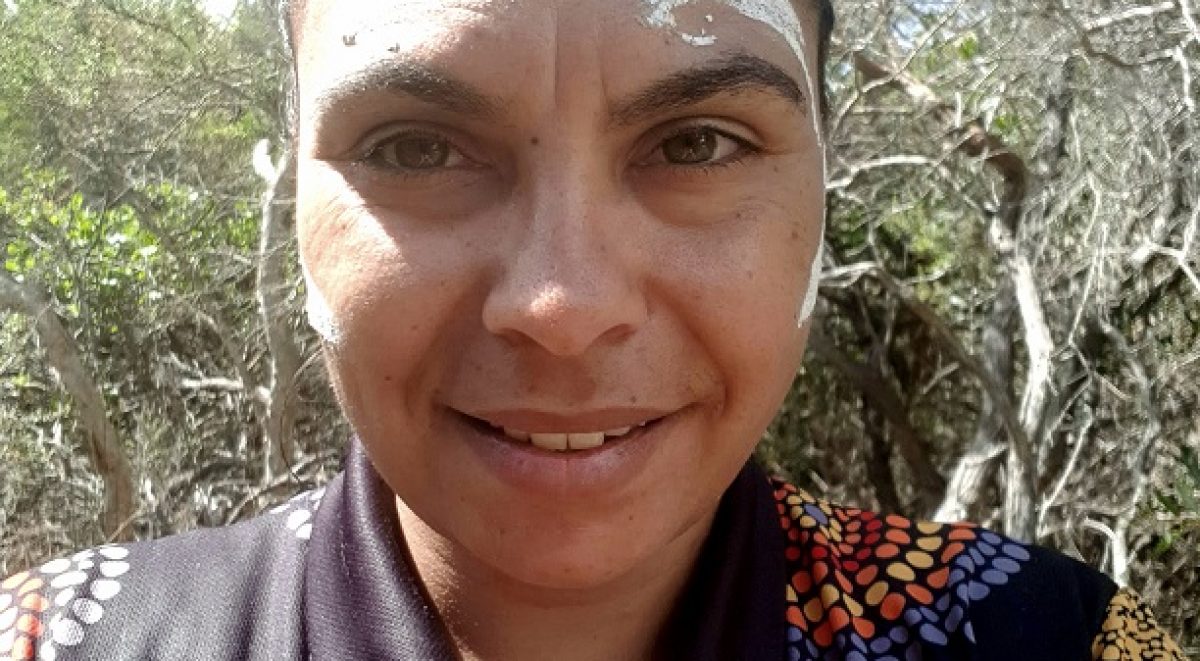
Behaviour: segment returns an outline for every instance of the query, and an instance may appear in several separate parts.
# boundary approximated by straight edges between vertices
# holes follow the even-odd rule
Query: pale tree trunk
[[[970,510],[978,501],[993,476],[997,458],[1007,449],[1003,435],[1004,424],[993,398],[985,391],[982,395],[982,409],[974,436],[952,473],[944,498],[931,519],[940,522],[953,522],[975,518]],[[1011,284],[1004,280],[998,288],[992,308],[982,332],[981,364],[1002,384],[1012,383],[1014,366],[1011,342],[1015,302]]]
[[[1034,541],[1036,535],[1037,515],[1035,508],[1038,478],[1037,467],[1033,457],[1033,449],[1041,446],[1044,429],[1043,419],[1051,385],[1051,356],[1053,345],[1033,278],[1032,270],[1022,256],[1018,255],[1013,277],[1016,283],[1018,305],[1023,322],[1025,342],[1029,357],[1029,362],[1019,415],[1029,442],[1025,454],[1011,450],[1007,458],[1004,528],[1006,534],[1021,540]]]
[[[1156,375],[1150,371],[1117,328],[1103,321],[1096,321],[1097,328],[1107,340],[1116,354],[1123,360],[1130,375],[1138,387],[1137,401],[1147,421],[1135,446],[1126,455],[1125,460],[1133,478],[1133,488],[1126,504],[1116,518],[1115,524],[1110,528],[1091,519],[1085,520],[1085,525],[1108,535],[1111,545],[1111,574],[1115,582],[1122,587],[1128,586],[1130,579],[1130,558],[1136,554],[1137,548],[1130,548],[1130,529],[1138,515],[1138,509],[1150,489],[1158,445],[1161,441],[1162,421],[1155,390]]]
[[[1041,231],[1047,222],[1046,205],[1056,196],[1049,187],[1061,176],[1060,167],[1067,150],[1066,136],[1074,102],[1073,84],[1077,62],[1072,58],[1064,62],[1061,80],[1047,99],[1041,146],[1034,155],[1035,171],[1041,172],[1041,189],[1035,197],[1022,190],[1022,196],[1032,198],[1006,200],[1000,226],[1013,248],[1008,251],[997,251],[1007,266],[1022,326],[1028,364],[1020,411],[1021,422],[1029,441],[1030,455],[1022,457],[1010,452],[1006,468],[1005,532],[1022,540],[1034,541],[1037,535],[1039,518],[1035,502],[1040,475],[1049,474],[1050,469],[1034,458],[1044,459],[1048,451],[1047,420],[1054,417],[1050,401],[1053,387],[1052,358],[1055,348],[1038,285],[1026,252],[1020,248],[1021,232],[1031,225]],[[1041,200],[1041,205],[1034,205],[1031,200]],[[1033,179],[1027,170],[1023,178]]]
[[[267,154],[268,143],[262,140],[256,148],[254,167],[267,185],[263,198],[256,289],[256,295],[268,345],[270,378],[265,418],[263,422],[264,442],[264,484],[270,484],[279,475],[286,471],[295,457],[294,425],[297,414],[296,379],[302,363],[286,309],[287,295],[292,286],[287,275],[288,257],[287,245],[291,236],[289,220],[293,206],[293,194],[295,183],[295,155],[289,145],[277,162],[272,163]]]
[[[1031,176],[1025,161],[977,119],[960,126],[956,107],[940,99],[929,87],[903,71],[891,71],[859,53],[854,58],[856,67],[868,84],[886,86],[901,92],[928,110],[931,117],[949,131],[954,140],[948,147],[970,157],[979,158],[1003,180],[1000,205],[993,223],[993,246],[998,261],[1011,282],[1000,293],[1014,296],[1024,331],[1025,343],[1030,352],[1030,367],[1019,415],[1020,430],[1009,428],[1006,467],[1004,532],[1019,539],[1032,540],[1036,527],[1035,502],[1037,478],[1033,447],[1039,438],[1049,385],[1049,352],[1052,347],[1030,266],[1019,244],[1019,230],[1025,211]],[[956,469],[950,481],[953,490],[938,509],[941,518],[952,518],[978,497],[990,453],[983,436],[991,430],[986,418],[976,437],[981,446],[972,449]],[[991,373],[991,378],[1010,389],[1011,379],[1002,382],[1003,374]],[[1012,305],[1006,300],[997,303],[1002,306]]]
[[[72,400],[74,413],[85,433],[88,455],[94,471],[102,480],[104,486],[105,506],[102,516],[102,529],[109,540],[124,541],[132,538],[131,523],[135,514],[134,483],[131,465],[114,426],[109,418],[102,391],[85,366],[79,346],[52,308],[47,295],[31,283],[19,283],[4,271],[0,271],[0,308],[26,315],[33,320],[38,338],[46,352],[49,365]]]

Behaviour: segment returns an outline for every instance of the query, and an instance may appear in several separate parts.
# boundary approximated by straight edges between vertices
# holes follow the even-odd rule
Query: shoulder
[[[299,603],[305,545],[322,492],[305,493],[255,519],[228,527],[198,530],[149,542],[102,546],[46,563],[0,581],[0,660],[87,658],[181,658],[202,649],[212,651],[204,658],[220,658],[234,646],[254,645],[257,638],[270,635],[256,628],[256,622],[277,607],[286,622]],[[273,599],[261,598],[268,590]]]
[[[787,537],[787,620],[795,658],[819,658],[833,648],[850,658],[1011,658],[1016,652],[1028,659],[1086,659],[1116,598],[1118,589],[1107,577],[1077,561],[1045,548],[1024,544],[969,523],[944,524],[918,521],[830,504],[778,480],[773,486],[780,523]]]

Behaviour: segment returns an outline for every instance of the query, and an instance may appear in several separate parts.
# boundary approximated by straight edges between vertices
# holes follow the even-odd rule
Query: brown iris
[[[664,157],[667,162],[675,164],[695,164],[702,163],[712,160],[717,151],[718,143],[718,137],[713,130],[705,128],[695,128],[677,134],[664,141],[661,148]]]
[[[410,134],[397,137],[381,146],[375,156],[392,167],[416,170],[440,168],[446,166],[451,153],[451,148],[447,141],[438,137],[418,134]]]

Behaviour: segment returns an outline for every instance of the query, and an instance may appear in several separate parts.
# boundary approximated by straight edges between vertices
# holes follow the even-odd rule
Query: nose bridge
[[[570,288],[582,297],[599,285],[592,271],[604,267],[602,256],[608,251],[608,227],[603,226],[605,211],[615,200],[604,200],[605,195],[596,179],[578,159],[569,159],[559,164],[547,163],[533,180],[529,202],[527,233],[519,258],[536,273],[553,280],[555,285]]]
[[[555,356],[579,355],[605,337],[615,338],[631,332],[644,319],[645,310],[628,263],[622,261],[622,251],[611,243],[619,240],[619,197],[585,159],[569,157],[544,163],[529,175],[519,219],[513,225],[519,239],[506,258],[501,277],[490,292],[484,308],[484,324],[494,333],[511,338],[527,338]],[[579,153],[575,150],[562,150],[559,154]]]

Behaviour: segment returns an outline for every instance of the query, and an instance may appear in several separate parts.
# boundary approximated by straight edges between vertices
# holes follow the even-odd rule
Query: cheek
[[[690,233],[680,232],[670,243],[672,248],[658,267],[664,292],[725,376],[727,397],[733,404],[749,397],[752,406],[774,408],[777,389],[786,388],[801,354],[803,335],[796,322],[797,308],[808,290],[809,264],[821,223],[822,205],[809,197],[744,206],[731,221]]]
[[[364,206],[347,196],[310,194],[299,206],[300,246],[307,278],[311,281],[309,308],[313,326],[325,326],[334,334],[332,364],[335,379],[341,382],[347,399],[361,399],[365,405],[399,388],[410,394],[426,390],[428,367],[438,354],[438,344],[453,340],[455,319],[454,311],[459,308],[473,277],[472,268],[481,261],[453,229],[434,227],[416,227],[385,211]],[[322,191],[322,187],[310,185],[306,190]]]

